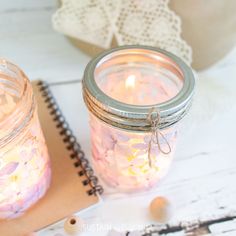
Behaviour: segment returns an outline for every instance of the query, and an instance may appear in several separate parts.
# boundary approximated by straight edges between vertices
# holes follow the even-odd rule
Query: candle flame
[[[128,76],[125,82],[125,87],[128,88],[134,88],[135,86],[135,82],[136,78],[135,75],[132,75]]]

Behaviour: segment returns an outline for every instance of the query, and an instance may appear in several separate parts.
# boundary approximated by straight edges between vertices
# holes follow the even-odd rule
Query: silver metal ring
[[[136,46],[124,46],[105,51],[105,52],[99,55],[90,61],[85,70],[82,83],[83,83],[83,92],[84,100],[89,110],[102,121],[117,127],[129,130],[146,131],[150,130],[150,124],[147,120],[147,117],[151,109],[157,109],[160,115],[160,121],[159,128],[162,129],[169,127],[183,118],[190,107],[195,85],[195,80],[191,68],[185,64],[182,60],[173,54],[164,50],[148,46],[134,45]],[[159,60],[161,64],[170,70],[175,74],[183,77],[183,86],[179,93],[176,96],[165,102],[153,105],[132,105],[121,102],[110,97],[101,90],[96,83],[94,76],[95,69],[101,64],[113,57],[126,54],[127,50],[130,52],[137,53],[137,48],[139,54],[143,52],[154,59]]]

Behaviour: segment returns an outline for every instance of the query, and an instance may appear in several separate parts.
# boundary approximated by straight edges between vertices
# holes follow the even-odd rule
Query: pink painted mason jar
[[[5,60],[0,60],[0,219],[13,218],[20,216],[31,206],[39,200],[46,192],[49,186],[51,174],[49,158],[47,149],[42,131],[38,119],[36,103],[30,82],[22,71],[16,66]]]
[[[148,189],[156,185],[161,178],[166,175],[173,158],[178,130],[178,123],[186,115],[191,103],[195,81],[191,69],[180,59],[171,53],[159,49],[146,46],[125,46],[107,51],[93,59],[87,66],[84,74],[83,83],[83,90],[84,100],[90,112],[91,142],[94,167],[103,180],[111,186],[118,188],[125,191]]]

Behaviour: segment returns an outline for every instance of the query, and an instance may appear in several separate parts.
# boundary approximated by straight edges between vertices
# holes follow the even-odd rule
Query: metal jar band
[[[151,112],[152,117],[158,116],[159,123],[157,128],[160,130],[170,127],[182,119],[185,115],[190,107],[195,84],[194,76],[191,69],[178,57],[167,51],[147,46],[124,46],[106,51],[90,61],[85,70],[82,83],[83,87],[83,95],[85,103],[91,113],[104,122],[115,127],[127,130],[148,132],[152,131],[153,127],[149,117]],[[97,66],[100,63],[110,59],[114,56],[125,54],[126,50],[139,50],[144,53],[146,53],[152,57],[162,58],[161,64],[173,73],[179,76],[183,77],[183,87],[177,95],[168,101],[154,105],[148,105],[142,106],[126,104],[112,98],[105,94],[97,85],[94,77],[94,73]]]

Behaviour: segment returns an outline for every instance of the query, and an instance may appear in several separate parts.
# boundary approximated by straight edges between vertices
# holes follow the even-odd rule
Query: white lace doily
[[[62,5],[53,16],[53,25],[56,30],[62,33],[95,45],[105,49],[110,47],[113,38],[114,36],[119,46],[120,45],[140,44],[154,46],[170,51],[183,59],[187,64],[191,64],[192,60],[192,52],[191,48],[181,37],[181,20],[174,12],[170,10],[168,4],[170,0],[85,0],[62,0]]]

